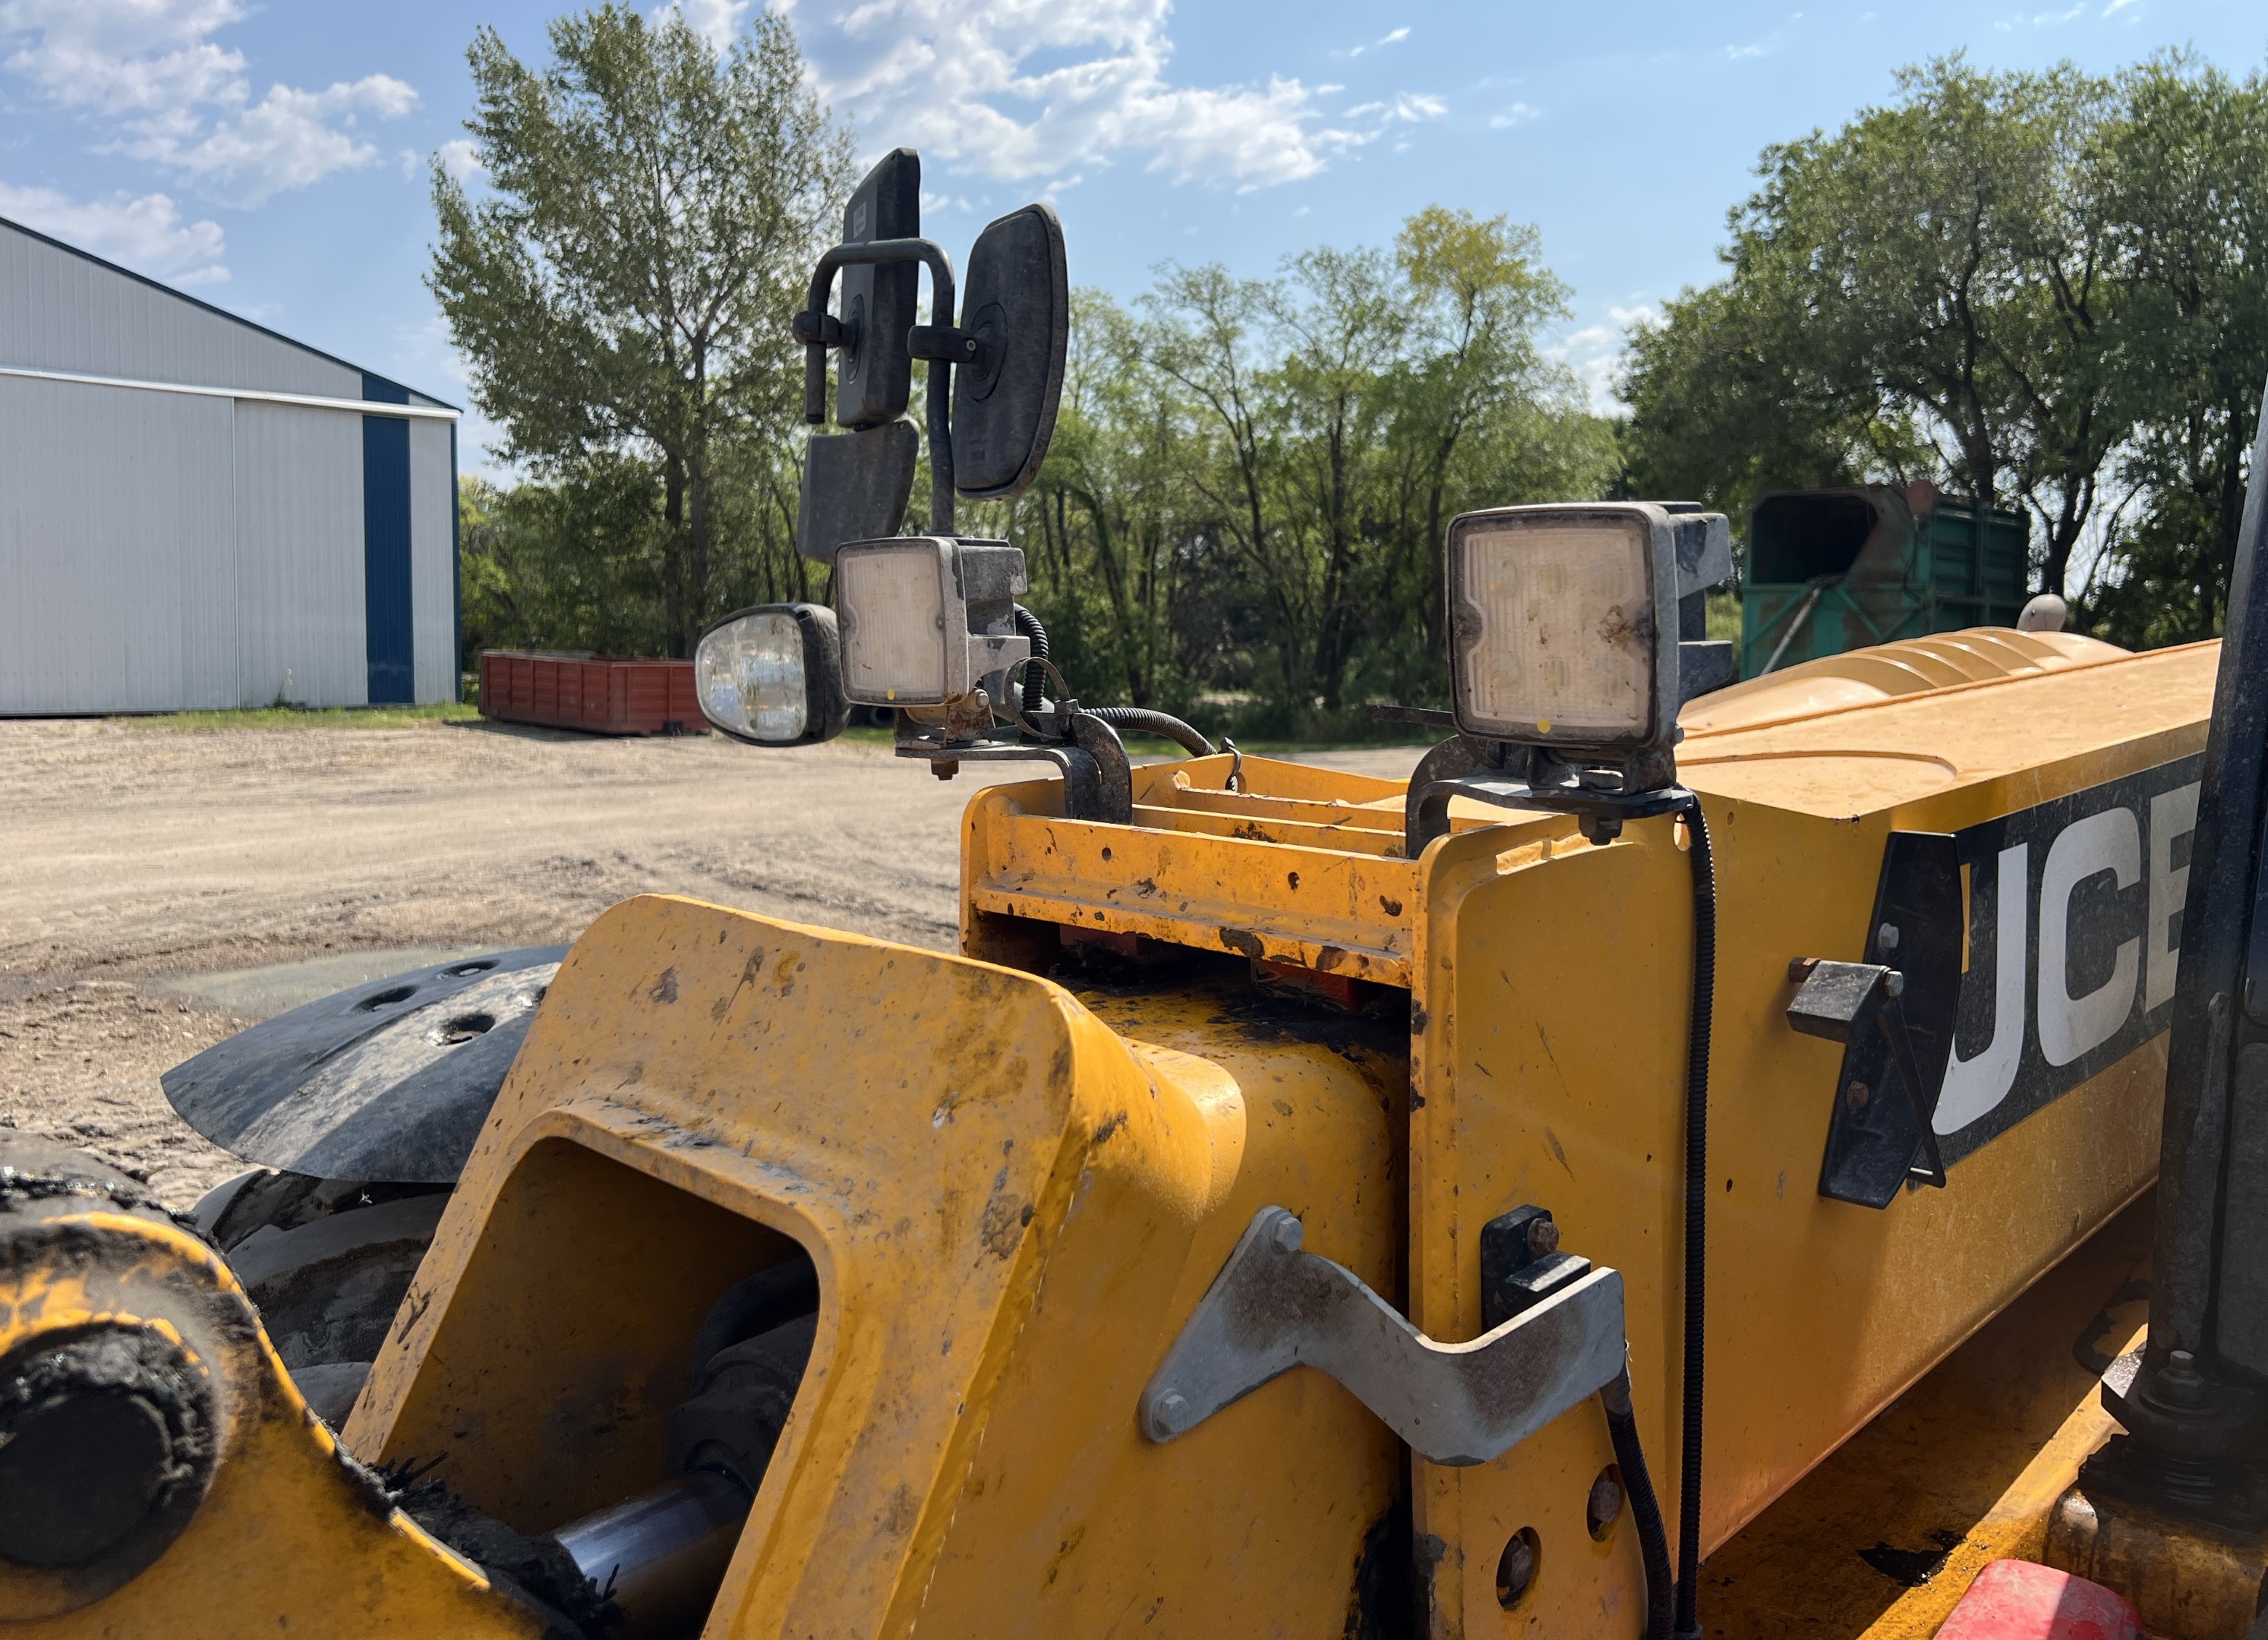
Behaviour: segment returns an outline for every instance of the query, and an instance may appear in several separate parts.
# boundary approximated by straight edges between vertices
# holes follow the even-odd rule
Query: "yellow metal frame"
[[[175,1343],[205,1379],[219,1416],[217,1467],[203,1503],[161,1557],[114,1592],[76,1609],[60,1609],[56,1580],[0,1566],[0,1626],[49,1640],[236,1639],[247,1634],[509,1636],[534,1640],[546,1628],[536,1611],[493,1590],[481,1572],[438,1544],[388,1503],[376,1479],[345,1458],[328,1430],[306,1408],[225,1263],[194,1235],[148,1215],[114,1210],[99,1198],[59,1196],[0,1204],[0,1355],[96,1325],[152,1330]]]

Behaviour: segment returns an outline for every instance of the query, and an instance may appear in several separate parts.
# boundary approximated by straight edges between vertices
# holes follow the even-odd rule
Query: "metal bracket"
[[[1845,1066],[1879,1064],[1884,1053],[1904,1097],[1898,1117],[1873,1111],[1880,1090],[1859,1073],[1843,1080],[1822,1166],[1822,1195],[1884,1208],[1902,1180],[1944,1188],[1948,1180],[1932,1122],[1942,1085],[1942,1065],[1933,1081],[1924,1083],[1903,1004],[1904,974],[1886,966],[1812,961],[1786,1015],[1797,1032],[1841,1042],[1855,1052],[1846,1054]]]
[[[1137,1422],[1153,1443],[1174,1440],[1224,1408],[1300,1364],[1311,1366],[1336,1379],[1425,1460],[1448,1466],[1471,1466],[1492,1460],[1609,1383],[1625,1361],[1624,1282],[1615,1269],[1594,1269],[1469,1343],[1441,1343],[1427,1337],[1352,1273],[1333,1261],[1300,1251],[1305,1232],[1299,1218],[1283,1207],[1260,1210],[1142,1394]]]
[[[903,717],[895,754],[931,762],[947,779],[961,761],[1045,761],[1053,763],[1064,777],[1064,818],[1124,825],[1132,823],[1130,767],[1119,736],[1108,724],[1074,706],[1054,716],[1069,719],[1064,739],[975,739],[957,743],[936,734],[908,734]]]
[[[1962,905],[1955,841],[1948,835],[1899,832],[1890,835],[1865,952],[1871,961],[1851,963],[1800,959],[1790,973],[1800,987],[1787,1006],[1793,1029],[1844,1044],[1818,1188],[1822,1196],[1879,1209],[1886,1208],[1904,1184],[1944,1186],[1947,1177],[1933,1123],[1950,1055],[1961,972]],[[1889,1098],[1889,1082],[1895,1077],[1902,1097]]]
[[[1409,781],[1405,803],[1405,858],[1417,859],[1431,842],[1448,834],[1450,801],[1461,797],[1499,806],[1574,813],[1586,838],[1598,845],[1614,840],[1626,822],[1683,811],[1693,800],[1690,791],[1674,783],[1674,769],[1632,768],[1618,771],[1625,790],[1587,783],[1610,771],[1576,769],[1536,749],[1460,735],[1429,751]]]

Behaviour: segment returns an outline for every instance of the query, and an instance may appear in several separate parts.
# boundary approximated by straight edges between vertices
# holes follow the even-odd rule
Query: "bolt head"
[[[1901,997],[1905,988],[1905,977],[1901,972],[1892,971],[1884,977],[1884,989],[1887,995],[1893,998]]]
[[[1878,928],[1876,934],[1876,943],[1879,949],[1885,952],[1895,951],[1900,943],[1901,933],[1897,926],[1886,922]]]
[[[1555,1222],[1547,1218],[1539,1217],[1530,1221],[1527,1232],[1527,1244],[1530,1256],[1540,1258],[1557,1252],[1561,1243],[1561,1232]]]
[[[1287,1213],[1277,1219],[1270,1232],[1271,1241],[1278,1250],[1287,1254],[1300,1252],[1304,1241],[1304,1225],[1297,1217]]]
[[[1183,1427],[1189,1408],[1186,1400],[1177,1393],[1169,1391],[1156,1399],[1152,1407],[1151,1418],[1153,1433],[1161,1439],[1179,1433]]]
[[[2169,1406],[2194,1410],[2205,1407],[2209,1399],[2207,1381],[2197,1368],[2193,1353],[2186,1350],[2169,1351],[2166,1367],[2156,1376],[2153,1397]]]

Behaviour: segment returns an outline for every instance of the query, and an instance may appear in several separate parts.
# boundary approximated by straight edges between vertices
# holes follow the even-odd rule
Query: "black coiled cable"
[[[1599,1393],[1638,1534],[1647,1597],[1646,1640],[1700,1640],[1697,1612],[1700,1555],[1705,1299],[1705,1238],[1708,1073],[1712,1025],[1716,931],[1716,887],[1709,835],[1698,798],[1690,798],[1681,812],[1690,829],[1694,917],[1694,957],[1687,1069],[1683,1385],[1677,1576],[1673,1582],[1664,1522],[1636,1425],[1627,1366]]]
[[[1647,1599],[1646,1640],[1672,1640],[1675,1592],[1664,1520],[1646,1464],[1632,1406],[1631,1380],[1626,1364],[1615,1380],[1599,1392],[1638,1539]]]
[[[1694,925],[1694,956],[1686,1089],[1683,1397],[1677,1594],[1675,1633],[1677,1640],[1697,1640],[1702,1633],[1697,1615],[1700,1557],[1705,1313],[1708,1084],[1712,1020],[1716,936],[1716,887],[1709,833],[1697,796],[1683,811],[1690,831]]]
[[[1083,709],[1087,714],[1116,730],[1142,732],[1175,741],[1194,756],[1213,755],[1216,748],[1199,731],[1179,718],[1161,711],[1136,707],[1118,706]]]
[[[1037,660],[1047,661],[1051,659],[1047,632],[1043,625],[1034,613],[1020,605],[1013,606],[1013,618],[1018,632],[1029,640],[1033,657]],[[1023,683],[1023,712],[1028,716],[1037,716],[1045,705],[1042,669],[1034,666],[1026,669]]]

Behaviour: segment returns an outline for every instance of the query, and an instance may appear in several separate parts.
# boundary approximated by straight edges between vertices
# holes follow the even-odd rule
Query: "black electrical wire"
[[[1160,710],[1128,706],[1083,709],[1088,714],[1116,730],[1130,730],[1148,733],[1175,741],[1195,756],[1214,755],[1216,748],[1199,731],[1175,717]],[[1027,673],[1027,688],[1030,688],[1032,673]]]
[[[1646,1460],[1632,1405],[1631,1379],[1626,1364],[1615,1380],[1597,1392],[1607,1417],[1613,1448],[1638,1537],[1647,1601],[1646,1640],[1673,1640],[1675,1594],[1665,1524]]]
[[[1019,604],[1013,607],[1014,622],[1019,632],[1029,640],[1033,657],[1041,661],[1051,660],[1048,636],[1043,625],[1034,613]],[[1027,715],[1038,715],[1044,707],[1043,680],[1040,667],[1030,667],[1026,670],[1023,684],[1023,711]]]
[[[1683,1398],[1675,1640],[1697,1640],[1702,1633],[1697,1616],[1700,1558],[1705,1313],[1708,1078],[1713,1005],[1716,932],[1716,887],[1709,835],[1698,797],[1690,798],[1683,813],[1690,831],[1694,921],[1693,970],[1686,1087]]]

